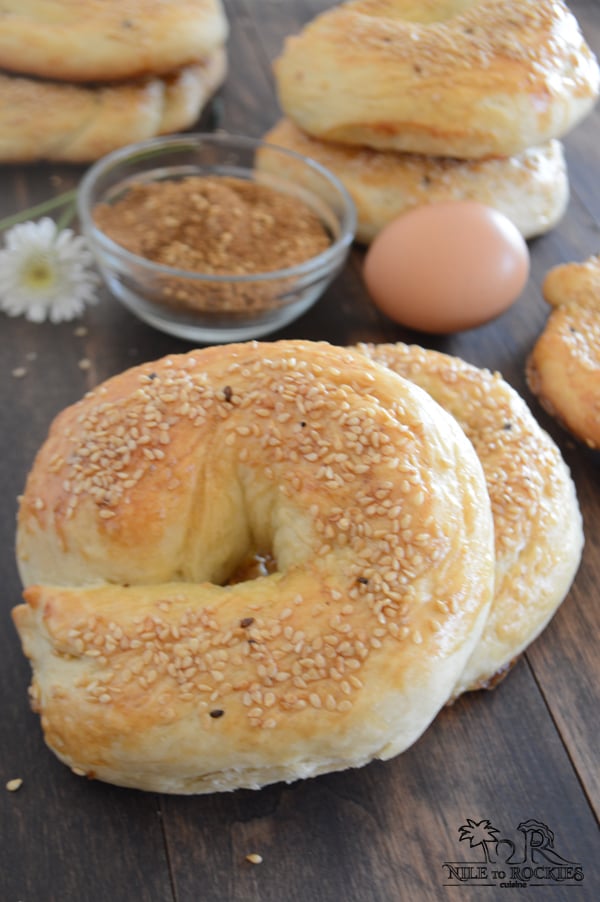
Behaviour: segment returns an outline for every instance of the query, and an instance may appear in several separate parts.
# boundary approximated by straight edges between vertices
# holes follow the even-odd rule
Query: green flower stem
[[[68,212],[68,219],[62,224],[61,229],[73,218],[75,211],[75,201],[78,189],[74,188],[67,191],[62,194],[13,215],[0,220],[0,230],[4,230],[22,222],[31,219],[41,216],[65,205],[69,205],[69,209],[62,214],[61,222]]]
[[[74,198],[65,208],[58,219],[56,223],[58,231],[67,228],[75,217],[76,213],[76,204]]]

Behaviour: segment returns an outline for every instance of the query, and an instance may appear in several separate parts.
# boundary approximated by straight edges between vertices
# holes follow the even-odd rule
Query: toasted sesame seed
[[[19,778],[15,778],[10,780],[6,784],[6,789],[11,792],[15,792],[21,787],[23,783],[23,779]]]

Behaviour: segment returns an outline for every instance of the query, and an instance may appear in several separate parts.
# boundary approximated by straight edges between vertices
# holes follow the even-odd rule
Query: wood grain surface
[[[531,242],[532,274],[521,299],[496,322],[455,336],[438,338],[405,331],[376,312],[361,281],[362,249],[355,248],[345,269],[314,309],[272,338],[293,337],[328,340],[337,344],[407,340],[463,357],[474,364],[496,369],[525,397],[538,419],[558,443],[574,476],[584,518],[586,543],[582,564],[570,594],[546,630],[495,691],[470,694],[444,710],[415,746],[394,760],[290,785],[200,797],[157,796],[78,779],[45,748],[37,716],[30,712],[27,695],[30,672],[9,615],[22,592],[13,558],[16,501],[34,456],[55,414],[100,381],[126,367],[190,347],[139,322],[104,291],[100,303],[76,323],[36,325],[0,314],[0,495],[4,500],[0,526],[2,617],[0,633],[1,700],[0,785],[0,902],[308,902],[393,902],[522,898],[524,890],[500,884],[528,877],[528,898],[570,902],[600,898],[600,848],[597,819],[600,807],[599,744],[600,658],[600,455],[580,446],[547,417],[527,390],[524,374],[526,356],[549,315],[539,287],[550,265],[600,252],[600,112],[598,108],[565,139],[572,195],[566,216],[550,234]],[[259,137],[279,118],[271,67],[285,37],[332,3],[321,0],[225,0],[231,25],[229,78],[203,127],[218,113],[220,128]],[[0,215],[6,216],[78,184],[83,169],[63,166],[0,167]],[[545,824],[554,834],[554,852],[582,869],[580,880],[523,872],[523,823],[532,820]],[[590,45],[600,54],[600,3],[596,0],[571,0]],[[470,820],[482,830],[488,820],[497,838],[515,843],[512,863],[506,864],[508,845],[461,843],[458,830]],[[471,862],[462,883],[445,864]],[[5,782],[18,777],[24,781],[18,792],[5,791]],[[247,853],[261,854],[262,864],[248,863]]]

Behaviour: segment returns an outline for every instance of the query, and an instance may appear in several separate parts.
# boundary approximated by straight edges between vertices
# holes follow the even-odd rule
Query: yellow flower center
[[[22,279],[25,286],[34,291],[43,291],[52,287],[56,281],[56,270],[47,256],[43,255],[36,255],[26,262],[22,272]]]

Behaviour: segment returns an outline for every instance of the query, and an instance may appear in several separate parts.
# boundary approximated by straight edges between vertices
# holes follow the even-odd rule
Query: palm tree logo
[[[496,835],[500,831],[493,827],[489,819],[484,819],[478,822],[468,818],[466,824],[459,827],[459,837],[460,841],[468,840],[471,849],[479,845],[482,846],[485,863],[493,862],[488,850],[488,843],[496,846],[497,842]]]

